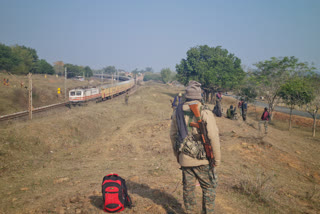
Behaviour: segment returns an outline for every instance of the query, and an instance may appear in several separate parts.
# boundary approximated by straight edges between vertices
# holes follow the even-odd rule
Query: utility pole
[[[28,77],[29,83],[29,90],[28,88],[29,94],[29,103],[28,107],[29,115],[29,119],[32,120],[32,73],[29,73]]]
[[[112,86],[113,86],[114,74],[112,72]]]
[[[103,70],[102,68],[101,73],[101,81],[103,84],[103,82],[104,68]]]
[[[64,84],[65,92],[65,102],[67,98],[66,92],[68,90],[66,88],[67,74],[67,67],[65,67],[65,80]]]

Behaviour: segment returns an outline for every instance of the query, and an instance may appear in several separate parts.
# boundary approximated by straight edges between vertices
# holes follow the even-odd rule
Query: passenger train
[[[100,86],[101,87],[83,88],[79,88],[73,89],[69,91],[69,103],[74,105],[76,104],[80,104],[91,100],[102,101],[124,93],[128,91],[133,87],[134,87],[134,81],[135,80],[131,79],[129,80],[113,84],[109,84]]]

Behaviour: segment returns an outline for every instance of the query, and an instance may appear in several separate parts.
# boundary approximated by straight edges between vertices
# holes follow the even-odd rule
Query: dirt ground
[[[148,82],[140,87],[129,99],[129,106],[125,105],[122,98],[100,103],[91,103],[86,106],[69,109],[60,109],[37,116],[31,121],[13,121],[0,124],[0,213],[102,213],[101,181],[104,176],[110,173],[117,173],[125,179],[134,205],[133,209],[127,209],[122,213],[184,213],[181,172],[172,151],[169,135],[171,113],[170,100],[179,92],[183,92],[183,88],[179,88]],[[306,133],[297,132],[298,128],[294,128],[290,132],[278,129],[276,125],[270,125],[267,136],[259,131],[253,108],[249,107],[248,121],[230,120],[224,117],[216,118],[220,132],[222,159],[221,167],[217,168],[219,180],[216,201],[215,213],[320,213],[320,155],[320,138],[312,138]],[[236,100],[225,97],[222,102],[224,110],[231,104],[236,104]],[[199,214],[201,209],[201,188],[197,187]]]

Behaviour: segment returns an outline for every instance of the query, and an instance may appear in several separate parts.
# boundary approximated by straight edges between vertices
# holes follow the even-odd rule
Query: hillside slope
[[[32,75],[33,93],[32,99],[34,108],[62,102],[65,102],[65,98],[64,94],[65,90],[65,84],[66,84],[67,91],[76,87],[82,86],[95,86],[101,84],[99,80],[90,80],[82,81],[71,79],[67,79],[66,83],[64,77],[57,77],[53,75],[46,75],[36,74]],[[28,77],[24,75],[9,75],[9,74],[0,72],[0,92],[0,115],[5,115],[18,112],[28,110],[28,90],[29,84]],[[3,85],[3,79],[9,79],[9,85]],[[58,88],[60,88],[60,94],[58,94]]]
[[[102,213],[101,184],[103,176],[109,173],[117,173],[127,181],[130,194],[135,206],[131,209],[126,209],[124,213],[184,213],[181,172],[172,152],[169,136],[171,110],[169,100],[182,89],[148,82],[129,98],[129,106],[124,105],[124,99],[116,99],[110,102],[90,103],[88,106],[50,112],[44,117],[25,122],[10,122],[6,124],[0,124],[0,194],[1,200],[0,213]],[[320,177],[319,173],[320,165],[319,149],[320,143],[317,139],[306,138],[293,132],[282,131],[269,127],[269,135],[260,134],[257,129],[257,122],[250,117],[246,123],[241,120],[233,121],[222,117],[217,119],[220,132],[222,156],[222,165],[217,170],[219,178],[216,202],[216,213],[320,213],[320,198],[319,193]],[[224,110],[228,105],[237,101],[224,97],[223,102]],[[201,189],[197,186],[199,213],[201,209]]]

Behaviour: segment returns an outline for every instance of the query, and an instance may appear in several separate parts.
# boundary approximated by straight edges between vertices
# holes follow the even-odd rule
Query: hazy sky
[[[243,65],[250,66],[256,62],[268,59],[273,56],[297,56],[301,61],[314,62],[319,71],[320,65],[320,0],[255,0],[249,1],[239,0],[209,1],[167,0],[60,0],[0,0],[0,42],[9,45],[20,44],[36,49],[39,57],[46,60],[50,63],[60,60],[65,62],[80,65],[88,65],[92,68],[97,69],[110,65],[129,71],[151,67],[156,71],[168,67],[173,70],[180,60],[185,57],[188,49],[198,45],[221,46],[241,59]]]

